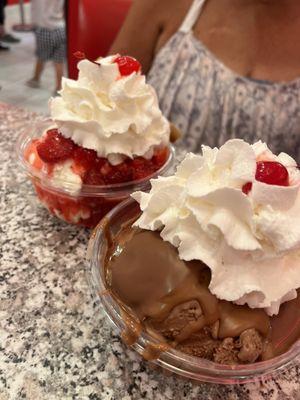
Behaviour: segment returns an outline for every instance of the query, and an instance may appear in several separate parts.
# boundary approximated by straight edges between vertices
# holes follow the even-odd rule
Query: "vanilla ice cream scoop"
[[[238,138],[227,142],[219,149],[202,146],[203,155],[188,154],[178,168],[174,176],[160,178],[152,182],[151,193],[136,192],[132,196],[138,201],[143,212],[136,225],[143,229],[160,230],[161,237],[178,248],[180,258],[186,261],[199,260],[203,262],[211,269],[212,277],[209,289],[217,298],[241,304],[247,304],[253,308],[264,308],[269,315],[277,314],[282,303],[297,297],[296,291],[300,286],[300,173],[294,160],[285,153],[275,156],[262,141],[251,145]],[[286,184],[270,184],[258,179],[257,166],[272,162],[288,173]]]
[[[114,164],[121,162],[125,156],[132,158],[138,156],[151,157],[155,146],[167,145],[169,141],[170,127],[167,119],[163,116],[158,104],[158,100],[154,89],[145,80],[145,76],[139,71],[134,71],[129,74],[121,74],[122,71],[117,62],[121,57],[117,55],[99,59],[96,63],[85,59],[78,63],[79,73],[78,80],[74,80],[63,78],[60,96],[50,99],[50,105],[51,117],[55,122],[59,130],[66,138],[70,138],[77,144],[85,148],[95,150],[99,157],[106,157]]]

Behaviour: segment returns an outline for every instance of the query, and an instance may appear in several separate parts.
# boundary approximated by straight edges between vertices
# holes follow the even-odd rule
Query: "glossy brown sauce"
[[[177,249],[167,242],[163,241],[157,232],[144,231],[129,229],[119,239],[117,253],[115,243],[110,254],[114,254],[107,263],[106,275],[108,288],[113,296],[117,299],[123,310],[123,320],[127,328],[123,333],[123,340],[130,345],[136,341],[143,329],[162,342],[158,345],[149,345],[145,351],[145,358],[150,359],[158,357],[159,353],[169,348],[171,344],[161,335],[151,328],[156,324],[164,321],[175,307],[190,301],[196,301],[200,306],[203,313],[197,320],[187,323],[176,338],[176,343],[184,342],[205,327],[217,323],[216,339],[222,339],[230,337],[237,337],[246,330],[253,328],[257,330],[265,340],[266,346],[261,358],[268,359],[285,352],[300,336],[300,297],[283,305],[278,316],[270,318],[263,310],[240,306],[224,301],[220,301],[209,291],[210,271],[205,265],[198,261],[185,262],[179,259]]]

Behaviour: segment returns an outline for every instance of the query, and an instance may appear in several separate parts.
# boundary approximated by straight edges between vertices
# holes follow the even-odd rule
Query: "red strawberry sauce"
[[[140,180],[147,178],[161,168],[167,161],[169,154],[169,149],[166,147],[156,149],[152,158],[148,160],[142,157],[137,157],[133,159],[127,158],[121,163],[114,166],[110,164],[106,158],[98,157],[96,151],[83,148],[77,145],[70,139],[65,138],[55,129],[50,129],[43,138],[31,142],[25,152],[25,157],[35,168],[39,170],[43,169],[51,177],[55,165],[70,160],[72,163],[72,171],[80,176],[84,185],[98,185],[110,187],[111,185],[118,184]],[[69,222],[89,227],[93,227],[101,220],[104,215],[120,202],[129,196],[130,192],[123,194],[117,198],[114,196],[84,196],[80,194],[74,195],[63,194],[58,190],[53,189],[49,190],[40,182],[34,178],[33,181],[38,197],[51,213]]]

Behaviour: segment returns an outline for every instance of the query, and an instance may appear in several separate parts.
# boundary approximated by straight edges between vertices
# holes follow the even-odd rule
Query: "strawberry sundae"
[[[211,360],[219,364],[245,364],[271,359],[286,352],[300,337],[300,172],[295,161],[285,153],[274,155],[263,142],[252,145],[237,139],[226,142],[220,149],[203,146],[203,155],[187,154],[174,175],[154,180],[150,193],[136,192],[132,196],[139,204],[141,212],[132,227],[132,219],[111,245],[110,256],[106,256],[106,287],[123,310],[125,330],[123,336],[129,345],[138,340],[143,331],[155,338],[156,349],[175,349],[186,354]],[[159,351],[150,353],[145,351],[145,358],[159,357]]]
[[[100,59],[94,62],[84,59],[78,63],[79,73],[78,81],[63,78],[61,94],[49,101],[51,120],[43,131],[26,143],[23,153],[24,161],[32,179],[39,199],[48,210],[65,221],[90,227],[94,227],[106,213],[138,187],[146,189],[151,178],[163,173],[169,168],[172,161],[172,151],[169,145],[170,133],[170,124],[163,116],[159,108],[156,94],[153,88],[145,82],[145,76],[141,74],[141,67],[138,61],[130,57],[116,55]]]

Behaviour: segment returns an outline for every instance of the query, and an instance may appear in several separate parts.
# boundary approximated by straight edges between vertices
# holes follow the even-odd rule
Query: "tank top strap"
[[[187,33],[188,32],[192,30],[201,12],[201,10],[205,2],[205,0],[194,0],[179,30],[181,32]]]

